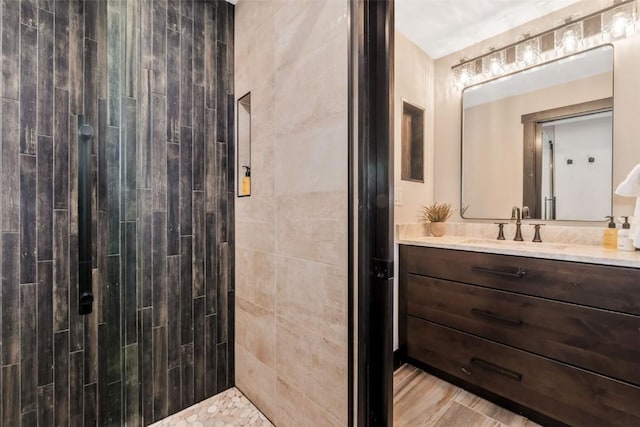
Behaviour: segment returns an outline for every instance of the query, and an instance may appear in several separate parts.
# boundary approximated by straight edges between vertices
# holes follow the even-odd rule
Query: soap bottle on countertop
[[[242,180],[242,195],[250,195],[251,189],[251,176],[250,167],[248,166],[244,166],[242,167],[246,169],[245,174]]]
[[[630,224],[628,221],[628,216],[623,216],[625,221],[622,225],[622,228],[618,231],[617,242],[617,249],[620,251],[635,251],[635,247],[634,247],[632,239],[630,237]]]
[[[604,229],[603,238],[603,247],[610,249],[617,249],[617,236],[618,236],[613,216],[607,216],[609,219],[608,227]]]

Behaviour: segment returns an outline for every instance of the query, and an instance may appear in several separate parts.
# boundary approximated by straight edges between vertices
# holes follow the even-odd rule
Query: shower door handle
[[[83,122],[83,118],[79,116],[78,139],[78,259],[78,280],[79,294],[78,309],[80,315],[87,315],[91,313],[94,299],[92,289],[92,244],[91,233],[92,223],[91,214],[92,210],[91,201],[91,185],[92,181],[91,158],[91,149],[93,133],[93,127]]]

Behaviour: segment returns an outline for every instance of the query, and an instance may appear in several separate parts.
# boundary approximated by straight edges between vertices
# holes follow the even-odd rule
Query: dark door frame
[[[353,393],[350,389],[350,424],[354,425],[353,410],[357,410],[357,427],[392,426],[393,420],[393,220],[393,130],[394,24],[394,0],[351,0],[350,5],[350,139],[349,144],[350,150],[350,252],[357,261],[357,302],[353,303],[354,269],[350,267],[350,338],[351,346],[349,375],[351,384],[356,384],[357,405],[351,405]],[[354,189],[357,184],[357,234],[354,228]],[[353,351],[357,351],[357,383],[353,382]],[[358,315],[355,328],[352,321],[355,303]],[[352,241],[357,238],[357,255]],[[357,167],[357,182],[352,172]],[[355,149],[358,157],[353,155]]]

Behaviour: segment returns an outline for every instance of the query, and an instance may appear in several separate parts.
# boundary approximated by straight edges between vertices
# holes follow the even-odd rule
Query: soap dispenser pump
[[[635,251],[635,247],[634,247],[632,239],[630,237],[630,224],[628,221],[628,216],[623,216],[624,220],[622,227],[618,232],[617,243],[617,249],[620,251]]]
[[[617,233],[616,224],[613,216],[606,216],[609,220],[608,227],[604,229],[603,238],[603,247],[610,249],[617,249]]]
[[[245,174],[242,180],[242,194],[243,196],[250,195],[251,189],[251,168],[248,166],[243,166],[244,169],[245,167]]]

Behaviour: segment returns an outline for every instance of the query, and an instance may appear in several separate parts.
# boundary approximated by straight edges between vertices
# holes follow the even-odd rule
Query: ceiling
[[[396,29],[421,48],[434,60],[519,26],[534,19],[563,8],[581,0],[395,0],[395,13]]]

